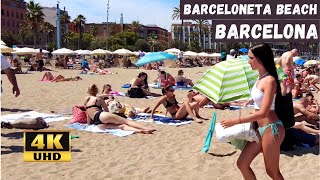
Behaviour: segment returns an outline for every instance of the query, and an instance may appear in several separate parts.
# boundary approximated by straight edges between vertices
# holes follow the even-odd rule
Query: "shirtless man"
[[[37,71],[38,69],[41,73],[42,72],[44,64],[43,57],[42,49],[40,47],[40,51],[36,53],[36,57],[37,67]]]
[[[318,75],[310,74],[309,75],[308,74],[306,78],[305,76],[304,83],[305,85],[306,83],[307,87],[311,87],[310,86],[314,88],[317,94],[320,89],[317,87],[316,83],[317,84],[318,84],[320,80]]]
[[[278,62],[279,66],[281,66],[284,72],[287,74],[287,78],[285,79],[281,82],[281,86],[282,94],[283,96],[291,92],[294,87],[294,82],[293,80],[294,76],[293,59],[294,56],[298,55],[298,53],[297,49],[293,49],[293,50],[283,53]]]
[[[298,100],[293,102],[294,113],[295,115],[299,113],[303,114],[302,115],[297,117],[295,117],[295,121],[299,122],[301,121],[305,121],[310,124],[314,125],[319,126],[319,117],[317,114],[310,111],[309,110],[310,108],[308,107],[312,105],[312,103],[308,98],[302,97],[302,98]]]

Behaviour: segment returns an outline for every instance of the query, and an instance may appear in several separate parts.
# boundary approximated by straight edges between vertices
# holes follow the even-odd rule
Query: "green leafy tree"
[[[40,3],[36,3],[32,0],[28,3],[27,4],[27,12],[26,16],[27,20],[31,25],[33,30],[34,30],[34,48],[36,48],[36,44],[37,46],[39,36],[38,35],[39,31],[39,27],[43,20],[44,15],[42,11],[43,8],[38,4]]]
[[[46,44],[48,44],[48,43],[51,39],[53,37],[53,33],[55,28],[53,25],[48,22],[43,22],[41,25],[41,31],[45,34],[46,38]]]
[[[141,27],[141,23],[140,25],[139,21],[132,21],[132,22],[129,27],[129,31],[131,32],[135,32],[135,33],[139,34],[140,29]]]
[[[134,47],[135,45],[135,49],[136,51],[140,50],[145,51],[150,51],[150,45],[143,39],[138,39],[135,44]]]
[[[200,35],[199,40],[199,45],[202,51],[204,50],[204,43],[202,46],[203,40],[203,33],[204,27],[208,26],[209,24],[210,23],[206,20],[201,20],[201,19],[199,20],[194,20],[194,22],[198,25],[199,31],[199,37]]]

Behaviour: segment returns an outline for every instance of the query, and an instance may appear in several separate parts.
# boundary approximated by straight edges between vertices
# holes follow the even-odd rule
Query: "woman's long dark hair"
[[[145,75],[146,77],[144,80],[145,85],[144,86],[146,90],[149,90],[148,83],[148,76],[145,72],[141,72],[140,74],[139,72],[138,78],[140,78]]]
[[[278,76],[276,68],[274,62],[274,56],[271,47],[267,44],[260,44],[250,48],[251,51],[257,59],[260,64],[262,64],[262,65],[271,76],[273,76],[276,81],[277,87],[277,96],[280,92],[281,95],[281,88],[280,83],[278,79]]]

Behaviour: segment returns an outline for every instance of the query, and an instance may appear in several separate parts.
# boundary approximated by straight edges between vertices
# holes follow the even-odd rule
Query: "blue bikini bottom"
[[[282,125],[283,127],[283,124],[281,120],[276,121],[278,122],[271,123],[265,126],[261,127],[258,128],[259,132],[261,136],[261,138],[262,138],[265,132],[265,130],[269,128],[270,126],[272,133],[274,139],[275,134],[276,135],[280,136],[280,135],[278,131],[277,125]]]

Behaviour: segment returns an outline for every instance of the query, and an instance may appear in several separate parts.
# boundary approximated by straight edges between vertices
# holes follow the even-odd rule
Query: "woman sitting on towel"
[[[164,105],[164,106],[174,119],[181,120],[185,119],[189,114],[194,120],[195,121],[199,123],[200,123],[204,122],[198,118],[200,118],[204,119],[199,115],[199,103],[197,102],[190,102],[192,97],[188,96],[189,100],[185,102],[180,106],[179,106],[174,94],[174,90],[172,86],[168,86],[162,89],[162,94],[164,95],[156,104],[151,113],[151,119],[153,119],[153,115],[156,110],[161,104]]]
[[[54,77],[52,74],[53,73],[47,72],[45,72],[41,81],[49,81],[54,82],[69,81],[75,81],[82,80],[82,78],[78,76],[77,76],[73,78],[65,78],[64,76],[60,75],[60,74]]]
[[[124,118],[109,112],[108,107],[103,98],[99,97],[97,97],[98,91],[98,87],[94,84],[89,86],[88,91],[89,96],[85,99],[84,105],[86,109],[87,117],[87,123],[89,124],[93,124],[97,125],[100,129],[120,129],[128,131],[133,131],[139,133],[145,133],[150,134],[157,130],[154,129],[150,129],[135,122],[131,120],[124,119]],[[102,110],[104,109],[105,111]]]
[[[192,87],[194,86],[194,82],[193,84],[192,80],[188,79],[183,76],[184,73],[183,70],[179,70],[178,73],[178,75],[175,80],[176,80],[176,84],[177,86],[181,86],[185,87],[189,85]]]
[[[142,98],[146,96],[153,96],[157,97],[162,95],[154,93],[152,93],[150,91],[148,85],[148,80],[147,82],[148,76],[145,72],[140,72],[142,73],[139,73],[138,77],[133,79],[130,83],[131,85],[130,90],[129,88],[128,93],[129,97],[136,98]]]
[[[158,70],[160,74],[159,73],[160,84],[161,82],[161,87],[171,86],[175,86],[176,82],[172,75],[164,71],[162,71]]]

